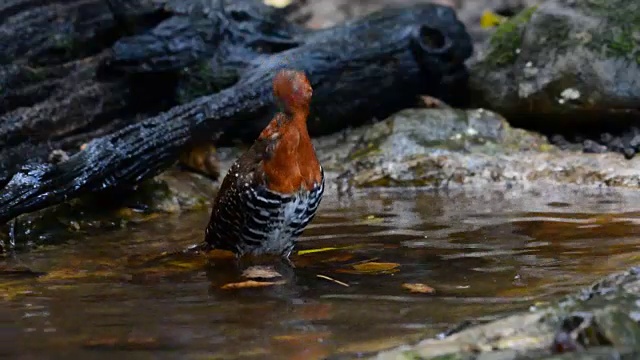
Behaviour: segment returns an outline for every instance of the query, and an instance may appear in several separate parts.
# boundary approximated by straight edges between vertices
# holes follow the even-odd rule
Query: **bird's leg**
[[[295,265],[290,258],[290,253],[289,253],[282,257],[281,258],[282,263],[291,268],[294,269],[297,267]]]

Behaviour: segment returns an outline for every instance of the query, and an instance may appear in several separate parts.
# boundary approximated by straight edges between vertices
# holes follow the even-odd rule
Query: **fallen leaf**
[[[340,248],[334,247],[324,247],[326,248],[311,249],[305,250],[301,250],[296,253],[299,255],[303,255],[322,252],[329,251],[331,251],[339,249]]]
[[[322,260],[323,263],[331,263],[342,262],[346,262],[352,259],[353,259],[354,255],[350,254],[346,253],[348,254],[344,254],[333,256],[329,258]]]
[[[398,272],[400,264],[396,263],[374,262],[366,262],[352,265],[352,269],[341,269],[337,270],[338,272],[360,274],[368,274],[389,273]]]
[[[85,279],[108,278],[118,278],[120,275],[112,271],[106,270],[102,270],[90,271],[82,269],[73,269],[63,268],[49,271],[48,273],[38,278],[39,282],[61,281],[78,280]]]
[[[410,292],[414,293],[431,294],[435,293],[435,289],[425,284],[419,283],[403,283],[402,287],[409,290]]]
[[[358,271],[365,272],[383,272],[395,270],[401,266],[397,263],[373,262],[364,263],[353,265],[353,268]]]
[[[316,333],[297,333],[286,335],[277,335],[272,337],[272,339],[277,341],[296,342],[308,343],[311,341],[316,341],[323,338],[329,338],[332,334],[329,332],[318,332]]]
[[[236,258],[233,252],[227,250],[213,249],[214,250],[207,251],[205,254],[206,258],[210,259],[211,260],[233,260]]]
[[[275,285],[281,285],[286,283],[286,281],[264,282],[257,281],[253,280],[249,280],[243,282],[229,283],[222,286],[221,289],[227,290],[232,289],[236,289],[253,288],[270,286]]]
[[[252,266],[243,271],[242,276],[249,279],[270,279],[279,277],[283,276],[272,268],[273,267],[266,266]]]
[[[423,95],[419,97],[420,99],[420,105],[425,108],[443,109],[450,108],[452,108],[450,106],[443,101],[434,97],[432,97],[427,95]]]
[[[297,251],[297,255],[304,255],[322,252],[338,250],[345,250],[354,249],[362,246],[358,245],[348,245],[350,246],[334,247],[328,247],[313,249],[301,250]]]

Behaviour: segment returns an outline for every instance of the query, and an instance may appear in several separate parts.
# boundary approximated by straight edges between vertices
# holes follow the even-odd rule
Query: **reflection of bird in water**
[[[348,196],[349,197],[353,195],[353,179],[354,175],[352,171],[349,169],[338,176],[335,181],[337,186],[337,192],[340,199],[344,196]]]

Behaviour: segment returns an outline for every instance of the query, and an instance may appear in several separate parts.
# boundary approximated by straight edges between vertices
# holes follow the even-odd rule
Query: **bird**
[[[314,218],[322,199],[325,186],[325,175],[308,132],[307,123],[313,90],[305,74],[299,70],[284,69],[277,72],[273,79],[273,95],[279,110],[248,150],[239,157],[229,169],[222,182],[213,203],[209,221],[205,231],[205,244],[208,248],[232,251],[238,257],[245,255],[259,256],[264,255],[277,255],[291,265],[289,257],[295,249],[297,240],[306,227]]]

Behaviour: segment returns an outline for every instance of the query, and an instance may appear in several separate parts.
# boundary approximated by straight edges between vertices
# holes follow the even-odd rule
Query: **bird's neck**
[[[287,194],[293,193],[303,189],[309,190],[321,181],[320,169],[313,145],[308,133],[305,114],[296,113],[294,117],[286,120],[285,124],[279,128],[279,134],[272,152],[268,158],[264,160],[263,166],[266,177],[267,185],[271,190]]]

